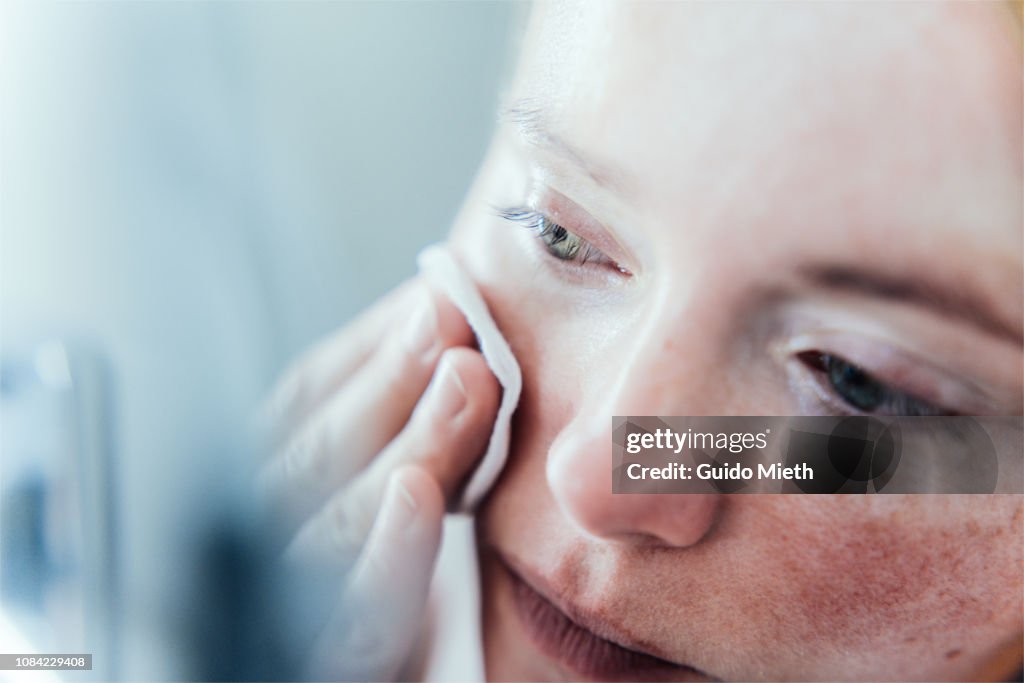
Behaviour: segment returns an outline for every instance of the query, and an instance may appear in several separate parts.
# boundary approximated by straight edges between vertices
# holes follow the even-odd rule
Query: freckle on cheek
[[[923,578],[913,576],[917,571],[928,563],[919,548],[883,533],[861,529],[854,535],[847,535],[824,550],[816,564],[816,576],[805,583],[800,595],[796,596],[800,601],[808,624],[813,624],[813,631],[841,634],[879,619],[880,612],[892,612],[895,605],[906,600],[919,586]]]
[[[911,643],[935,634],[986,623],[995,617],[995,606],[983,596],[993,592],[1001,579],[991,570],[992,549],[1005,542],[1005,529],[969,523],[952,529],[910,532],[904,525],[873,522],[835,533],[831,542],[822,545],[809,556],[787,564],[796,575],[787,596],[801,616],[799,630],[812,638],[845,638],[849,646],[898,637],[900,642]],[[946,657],[959,657],[960,649],[949,649]],[[973,539],[963,531],[974,525]]]

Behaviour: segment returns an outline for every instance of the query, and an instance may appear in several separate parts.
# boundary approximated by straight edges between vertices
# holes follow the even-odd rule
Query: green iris
[[[563,227],[544,218],[539,235],[544,242],[549,252],[556,257],[563,260],[573,260],[580,250],[582,240],[577,236]]]

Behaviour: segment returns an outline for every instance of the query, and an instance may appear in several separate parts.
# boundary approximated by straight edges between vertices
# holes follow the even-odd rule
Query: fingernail
[[[467,398],[464,386],[452,362],[447,356],[443,356],[432,381],[428,399],[432,410],[437,417],[453,418],[459,414],[467,404]]]
[[[407,528],[414,519],[418,507],[415,499],[403,482],[400,474],[396,473],[391,476],[389,497],[390,505],[389,525],[396,529]]]
[[[432,296],[427,291],[420,295],[413,313],[405,329],[404,338],[407,349],[416,355],[424,355],[433,348],[437,338],[437,327],[436,312]]]

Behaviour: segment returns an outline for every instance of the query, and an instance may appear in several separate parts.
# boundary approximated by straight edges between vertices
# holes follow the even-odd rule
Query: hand
[[[440,541],[443,516],[487,445],[502,390],[479,352],[470,347],[475,338],[460,312],[443,296],[416,279],[396,290],[350,325],[318,345],[288,372],[271,398],[269,411],[278,429],[280,449],[259,474],[260,491],[272,501],[284,504],[297,531],[286,552],[288,560],[332,567],[341,581],[334,615],[314,651],[314,676],[372,681],[394,678],[415,642]]]

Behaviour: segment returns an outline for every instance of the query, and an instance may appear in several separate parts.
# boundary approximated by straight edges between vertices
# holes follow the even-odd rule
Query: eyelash
[[[626,270],[584,239],[550,219],[542,213],[531,209],[521,207],[497,208],[497,213],[500,217],[533,230],[544,245],[547,252],[553,257],[562,261],[575,262],[582,266],[589,262],[607,264],[621,273],[628,274]],[[567,251],[558,251],[559,245],[567,245]]]
[[[953,413],[940,407],[894,388],[877,379],[865,370],[839,357],[817,351],[810,351],[798,355],[799,360],[819,375],[816,379],[822,390],[842,403],[844,408],[853,410],[858,413],[906,416],[922,416],[949,415]],[[843,383],[849,384],[844,392]]]

